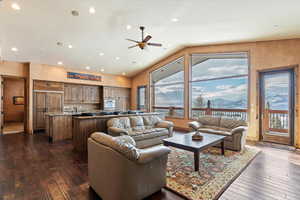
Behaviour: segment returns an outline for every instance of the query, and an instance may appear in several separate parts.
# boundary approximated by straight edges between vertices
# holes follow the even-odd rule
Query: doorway
[[[3,134],[22,133],[24,132],[25,114],[25,81],[23,78],[7,77],[2,77],[2,104],[2,132]]]
[[[269,142],[287,145],[294,145],[294,125],[295,93],[295,86],[294,69],[285,69],[283,70],[278,70],[263,72],[260,73],[260,125],[261,139],[266,142]]]

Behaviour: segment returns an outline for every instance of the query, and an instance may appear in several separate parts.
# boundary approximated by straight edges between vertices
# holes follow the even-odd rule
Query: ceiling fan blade
[[[155,43],[146,43],[151,46],[156,46],[161,47],[162,45],[163,44]]]
[[[138,41],[130,39],[126,39],[126,40],[131,41],[136,43],[140,43]]]
[[[140,45],[136,44],[138,45],[134,45],[127,48],[129,49],[134,48],[134,47],[138,47]]]
[[[149,41],[149,40],[153,37],[149,35],[147,36],[146,37],[143,41],[145,43]]]

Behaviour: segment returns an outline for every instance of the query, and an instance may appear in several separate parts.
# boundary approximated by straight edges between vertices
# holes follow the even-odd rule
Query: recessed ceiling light
[[[105,54],[101,52],[101,53],[98,54],[101,56],[103,56]]]
[[[69,47],[70,49],[74,47],[72,45],[68,45],[68,49]]]
[[[106,70],[102,69],[99,71],[103,72]]]
[[[118,60],[121,58],[119,57],[114,58],[117,60]]]
[[[171,21],[174,22],[178,22],[178,19],[176,18],[172,18]]]
[[[21,9],[19,5],[16,3],[12,3],[11,5],[12,9],[16,10],[20,10]]]
[[[90,15],[91,14],[95,14],[96,11],[94,7],[90,7],[89,10]]]
[[[126,28],[128,30],[129,30],[133,27],[131,25],[127,25]]]
[[[121,74],[124,76],[127,74],[124,72]]]
[[[18,51],[18,48],[14,47],[13,48],[12,46],[11,51],[16,52]]]
[[[56,64],[60,65],[63,65],[63,62],[60,61]]]
[[[89,70],[90,70],[90,66],[86,66],[86,69]]]

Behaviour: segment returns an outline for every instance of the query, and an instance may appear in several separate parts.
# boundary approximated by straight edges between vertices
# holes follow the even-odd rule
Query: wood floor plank
[[[20,200],[98,200],[101,199],[89,189],[87,169],[87,158],[83,155],[75,153],[71,141],[62,142],[57,144],[49,144],[47,138],[44,134],[39,134],[32,136],[21,134],[8,134],[0,137],[0,199],[11,200],[9,199]],[[291,151],[273,148],[269,146],[260,145],[257,147],[263,150],[222,195],[220,200],[270,200],[279,199],[294,200],[299,199],[300,193],[300,155],[299,151]],[[147,200],[182,200],[185,199],[168,190],[162,189],[161,191],[148,197]]]

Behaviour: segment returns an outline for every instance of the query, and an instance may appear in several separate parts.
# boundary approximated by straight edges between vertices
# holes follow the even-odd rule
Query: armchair
[[[103,133],[93,133],[88,140],[88,170],[90,185],[95,192],[104,200],[140,200],[160,190],[166,183],[166,167],[168,156],[170,149],[163,146],[157,146],[145,149],[137,149],[135,146],[135,141],[129,136],[113,137]]]

